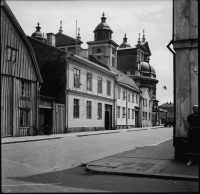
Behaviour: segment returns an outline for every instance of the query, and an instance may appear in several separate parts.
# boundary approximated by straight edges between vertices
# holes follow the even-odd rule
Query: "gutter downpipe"
[[[173,84],[174,100],[174,118],[173,133],[173,145],[175,148],[175,141],[176,125],[176,64],[175,53],[170,47],[170,45],[174,43],[174,36],[175,38],[174,29],[174,5],[175,1],[173,0],[172,3],[172,39],[166,47],[168,48],[173,55]],[[174,159],[175,157],[175,151],[174,153]]]

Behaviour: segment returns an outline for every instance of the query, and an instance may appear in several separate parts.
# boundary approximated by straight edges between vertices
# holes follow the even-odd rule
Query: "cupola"
[[[124,39],[123,43],[118,47],[120,48],[124,48],[131,47],[131,46],[127,41],[126,34],[125,34],[123,39]]]
[[[97,26],[93,32],[95,33],[95,38],[94,36],[95,41],[108,40],[112,39],[111,38],[111,36],[113,32],[109,26],[106,22],[106,17],[103,16],[105,16],[104,12],[102,15],[103,17],[101,17],[101,23],[97,25]]]
[[[42,34],[40,30],[42,28],[39,26],[39,22],[38,21],[38,26],[36,26],[36,32],[33,33],[31,37],[44,41],[46,41],[46,39]]]

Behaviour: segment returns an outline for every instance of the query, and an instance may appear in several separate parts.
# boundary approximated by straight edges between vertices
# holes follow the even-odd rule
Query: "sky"
[[[122,0],[102,1],[94,1],[89,0],[69,1],[65,0],[61,1],[57,1],[51,0],[47,1],[13,0],[7,0],[7,3],[24,31],[27,36],[31,36],[36,30],[37,23],[40,22],[41,32],[45,34],[50,32],[57,33],[60,28],[60,21],[62,21],[62,27],[63,33],[74,38],[76,37],[76,22],[77,24],[77,28],[80,28],[80,34],[82,43],[82,48],[88,48],[87,42],[94,40],[94,34],[93,32],[96,27],[101,21],[102,13],[105,12],[106,22],[109,25],[113,32],[111,39],[119,45],[123,42],[124,35],[126,32],[127,41],[133,48],[137,44],[139,33],[141,38],[143,34],[143,29],[145,32],[145,37],[148,42],[151,52],[150,63],[154,68],[156,72],[156,79],[159,81],[157,85],[156,97],[159,102],[158,104],[161,105],[167,102],[173,102],[173,55],[166,47],[172,38],[172,0],[132,0],[126,1]],[[168,89],[162,89],[164,85]]]

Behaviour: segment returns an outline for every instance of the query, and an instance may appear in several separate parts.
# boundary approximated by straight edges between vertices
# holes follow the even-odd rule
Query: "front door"
[[[139,127],[139,119],[138,121],[139,117],[138,114],[139,116],[139,112],[137,111],[135,111],[135,127]]]
[[[112,105],[109,105],[105,104],[105,130],[111,130],[112,128]]]

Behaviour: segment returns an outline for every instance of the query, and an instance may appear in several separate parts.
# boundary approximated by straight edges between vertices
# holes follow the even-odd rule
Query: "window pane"
[[[12,59],[11,59],[14,63],[16,60],[16,50],[13,49],[12,52]]]
[[[11,60],[11,48],[7,47],[7,60]]]

